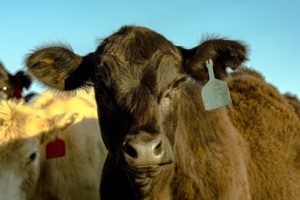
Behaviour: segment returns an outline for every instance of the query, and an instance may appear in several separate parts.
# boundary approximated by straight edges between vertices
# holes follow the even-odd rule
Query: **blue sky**
[[[124,1],[118,0],[107,1],[95,0],[53,0],[49,1],[28,0],[24,1],[10,0],[1,0],[0,5],[0,59],[11,73],[24,67],[23,62],[26,55],[35,48],[43,44],[59,41],[70,44],[76,53],[83,55],[95,50],[98,44],[98,40],[107,36],[118,29],[121,25],[130,24],[144,26],[151,28],[162,34],[177,45],[189,48],[193,47],[199,43],[204,35],[211,34],[245,41],[250,47],[250,60],[245,64],[263,73],[267,80],[278,88],[282,92],[289,91],[300,96],[300,0],[294,0],[183,0],[156,0],[146,1],[128,0]],[[35,83],[31,90],[42,90]]]

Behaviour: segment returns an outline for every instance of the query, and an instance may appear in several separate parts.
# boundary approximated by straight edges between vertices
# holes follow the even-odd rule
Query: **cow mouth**
[[[142,187],[146,185],[150,182],[150,180],[156,177],[160,174],[161,170],[161,166],[157,165],[158,166],[143,166],[131,168],[127,172],[129,176],[129,179],[138,186]]]
[[[150,190],[153,180],[155,180],[164,169],[166,165],[167,166],[169,165],[173,162],[167,162],[165,163],[160,164],[156,165],[138,166],[132,166],[127,168],[127,173],[129,180],[134,187],[135,188],[141,190],[142,190],[145,192]]]

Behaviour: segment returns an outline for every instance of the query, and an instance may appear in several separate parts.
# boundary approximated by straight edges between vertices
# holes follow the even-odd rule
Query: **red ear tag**
[[[49,142],[46,146],[46,159],[51,159],[65,156],[65,143],[62,139],[56,138],[53,142]]]

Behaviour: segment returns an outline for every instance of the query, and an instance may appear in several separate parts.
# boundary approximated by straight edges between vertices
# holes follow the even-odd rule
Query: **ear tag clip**
[[[228,105],[232,104],[232,99],[231,101],[229,89],[226,82],[216,79],[214,74],[213,67],[213,61],[210,59],[206,61],[206,66],[208,69],[209,76],[209,80],[204,87],[203,87],[201,92],[204,105],[206,111],[208,111],[214,109],[221,108]]]
[[[46,159],[50,159],[57,158],[65,156],[65,144],[64,140],[57,138],[52,142],[49,142],[46,146]]]

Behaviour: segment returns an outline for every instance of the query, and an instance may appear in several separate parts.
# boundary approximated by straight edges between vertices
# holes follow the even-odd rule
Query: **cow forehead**
[[[15,140],[30,138],[36,137],[42,133],[46,132],[49,128],[49,126],[46,120],[40,120],[42,119],[31,117],[29,117],[24,119],[24,121],[20,122],[12,122],[8,124],[5,124],[0,130],[0,137],[1,139],[0,144],[8,143],[9,142]]]
[[[114,54],[106,54],[102,56],[99,73],[100,75],[104,70],[109,74],[112,84],[121,84],[126,85],[129,87],[138,87],[144,81],[150,81],[149,85],[156,86],[153,82],[159,84],[159,87],[163,87],[163,85],[168,83],[174,80],[179,74],[181,70],[181,64],[180,59],[172,54],[165,53],[159,52],[154,53],[151,58],[143,62],[139,63],[135,61],[130,62],[125,60],[121,57]]]
[[[10,142],[14,140],[33,137],[39,134],[48,130],[49,129],[49,125],[48,121],[44,117],[43,111],[34,110],[26,106],[25,107],[22,103],[18,103],[3,101],[0,104],[0,110],[1,108],[0,117],[1,122],[0,125],[0,144],[4,144]]]
[[[135,107],[135,104],[140,104],[142,100],[144,104],[153,103],[152,100],[157,102],[161,94],[170,87],[170,86],[180,75],[181,63],[173,54],[164,54],[160,52],[156,52],[150,59],[143,63],[130,63],[115,55],[107,54],[102,58],[102,64],[100,64],[99,70],[100,80],[106,83],[109,82],[107,88],[111,89],[115,99],[120,105],[126,103],[125,107]],[[126,110],[131,110],[130,108]]]
[[[49,130],[50,129],[49,125],[50,126],[49,122],[47,118],[43,118],[42,116],[28,116],[26,119],[25,123],[26,123],[24,127],[24,131],[27,137],[29,137],[36,136]]]
[[[96,51],[97,55],[113,54],[126,61],[131,63],[135,62],[136,63],[142,63],[148,60],[158,51],[166,53],[175,54],[173,55],[179,56],[179,52],[177,48],[169,41],[163,36],[149,29],[143,27],[129,26],[125,26],[115,33],[103,41]]]
[[[102,43],[98,48],[95,55],[100,65],[106,65],[109,74],[111,79],[111,83],[123,88],[120,89],[129,90],[141,86],[141,82],[153,87],[159,87],[155,89],[161,90],[165,82],[169,82],[175,77],[171,77],[180,71],[181,65],[181,55],[176,46],[175,46],[163,36],[149,29],[143,27],[129,26],[125,26],[102,42]],[[120,92],[124,90],[116,90]],[[101,75],[101,70],[98,71]]]

